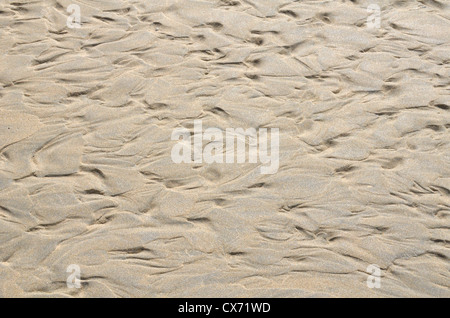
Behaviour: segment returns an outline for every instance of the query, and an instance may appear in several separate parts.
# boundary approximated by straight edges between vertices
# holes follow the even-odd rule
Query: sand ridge
[[[450,127],[449,104],[450,10],[445,0],[400,1],[184,0],[85,0],[1,1],[0,7],[0,297],[223,297],[449,297]],[[178,128],[193,129],[194,120],[202,120],[204,128],[279,128],[279,170],[270,176],[259,173],[259,164],[173,163],[171,133]],[[381,270],[381,288],[367,288],[367,267],[375,263]],[[381,8],[381,28],[368,28],[368,5],[375,3]],[[73,3],[81,8],[81,27],[69,29],[67,8]],[[67,288],[68,268],[72,263],[80,267],[81,288]]]

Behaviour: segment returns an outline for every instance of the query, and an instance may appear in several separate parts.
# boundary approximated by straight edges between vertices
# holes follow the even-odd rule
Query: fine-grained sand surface
[[[399,297],[450,297],[450,114],[450,3],[444,0],[303,1],[283,0],[127,0],[8,0],[0,2],[0,297],[99,297],[222,297]],[[173,163],[171,133],[180,126],[192,130],[194,120],[201,119],[205,128],[279,128],[279,172],[265,175],[259,172],[260,164]],[[81,28],[69,28],[67,8],[74,3],[81,8]],[[367,267],[373,264],[380,268],[380,288],[369,288]],[[69,264],[80,268],[81,288],[68,288]],[[368,27],[371,3],[381,8],[381,27]]]

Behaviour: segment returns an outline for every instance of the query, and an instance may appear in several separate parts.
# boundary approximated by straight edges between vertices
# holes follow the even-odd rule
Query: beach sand
[[[403,1],[386,0],[360,1],[224,0],[127,0],[49,0],[43,1],[9,0],[0,2],[0,297],[450,297],[450,111],[450,4],[443,0]],[[260,174],[261,163],[174,163],[171,152],[176,142],[170,138],[177,127],[192,130],[195,120],[202,120],[203,128],[279,129],[279,169],[274,174]],[[72,17],[71,4],[80,7],[80,24]],[[376,8],[380,8],[378,27]]]

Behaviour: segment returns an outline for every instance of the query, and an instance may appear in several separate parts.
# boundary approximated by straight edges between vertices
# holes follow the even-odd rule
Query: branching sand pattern
[[[273,0],[123,0],[2,0],[0,8],[0,297],[34,296],[117,297],[216,296],[275,297],[332,296],[388,297],[393,296],[450,296],[449,234],[450,188],[449,104],[450,8],[448,1],[341,0],[313,1]],[[258,164],[176,164],[171,160],[172,132],[179,127],[190,129],[199,118],[205,127],[280,128],[280,166],[277,174],[261,175]],[[368,288],[366,268],[373,263],[381,269],[381,288]],[[80,267],[81,288],[67,288],[67,268],[74,263]],[[74,3],[81,8],[81,28],[69,28],[67,8]],[[370,4],[381,7],[381,28],[367,27]]]

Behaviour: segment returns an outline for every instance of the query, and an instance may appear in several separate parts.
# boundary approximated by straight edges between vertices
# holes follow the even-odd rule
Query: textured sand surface
[[[94,296],[269,297],[337,296],[344,297],[450,297],[450,112],[450,4],[445,0],[302,1],[284,0],[123,0],[2,0],[0,8],[0,297]],[[264,127],[280,129],[280,166],[277,174],[261,175],[258,164],[176,164],[171,160],[172,133],[178,126],[191,129],[195,119],[202,119],[204,127]],[[373,263],[381,268],[381,288],[368,289],[366,268]],[[381,28],[367,28],[368,7],[372,2],[381,6]],[[66,268],[73,263],[81,268],[81,288],[68,288]],[[77,3],[81,9],[81,29],[67,27],[68,5]]]

